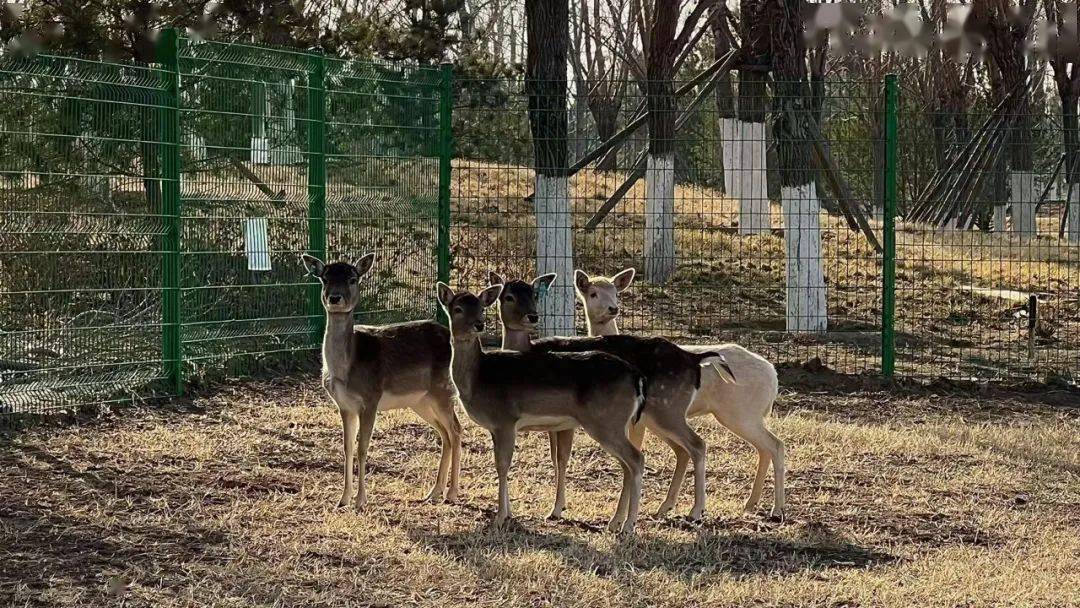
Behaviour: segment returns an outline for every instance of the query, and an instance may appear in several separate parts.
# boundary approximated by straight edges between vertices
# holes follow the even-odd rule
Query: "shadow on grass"
[[[175,567],[179,563],[226,564],[227,537],[219,531],[189,518],[180,525],[165,525],[166,517],[152,516],[166,504],[181,504],[191,498],[190,488],[183,480],[146,470],[129,472],[106,466],[83,471],[39,448],[15,444],[0,456],[0,469],[23,472],[18,482],[0,483],[0,520],[4,521],[0,544],[0,554],[4,555],[0,581],[16,581],[28,591],[44,592],[57,586],[57,581],[68,581],[69,586],[104,598],[107,586],[151,577],[157,585],[168,588],[170,579],[184,577]],[[103,494],[127,501],[121,512],[97,512]],[[131,512],[139,512],[149,516],[131,517]]]
[[[549,532],[530,529],[532,522],[511,521],[506,529],[495,530],[486,525],[472,531],[441,533],[422,528],[409,528],[408,533],[411,540],[436,552],[453,555],[459,562],[476,571],[491,571],[493,560],[500,556],[521,556],[533,553],[557,553],[567,565],[583,572],[603,577],[618,578],[620,573],[660,570],[687,579],[703,574],[724,573],[740,575],[759,574],[779,575],[833,568],[865,568],[894,562],[897,558],[893,555],[854,545],[821,526],[815,526],[812,536],[801,539],[778,538],[774,532],[752,533],[701,528],[693,539],[679,540],[658,537],[648,533],[627,539],[618,539],[614,550],[597,548],[587,541],[602,540],[599,536],[589,538],[597,526],[567,521],[556,525],[586,529],[585,533]]]

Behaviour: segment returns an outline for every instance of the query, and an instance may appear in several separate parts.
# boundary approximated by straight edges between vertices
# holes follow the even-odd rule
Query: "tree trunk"
[[[574,152],[572,161],[576,161],[587,153],[589,140],[589,131],[587,127],[588,104],[587,99],[587,83],[579,78],[575,83],[574,123],[574,137],[573,142]]]
[[[527,41],[526,90],[528,97],[529,120],[534,149],[536,180],[534,197],[537,231],[537,274],[556,273],[561,279],[554,284],[540,304],[542,331],[548,335],[574,335],[575,306],[573,288],[573,244],[568,181],[567,50],[569,39],[569,9],[567,0],[527,0],[526,5]]]
[[[728,185],[728,198],[739,201],[739,234],[767,234],[772,227],[769,199],[780,196],[778,181],[771,182],[770,168],[770,156],[775,154],[768,141],[772,134],[766,133],[765,120],[769,102],[767,84],[771,55],[770,24],[766,10],[767,2],[760,0],[740,0],[741,35],[743,64],[738,71],[736,106],[736,119],[733,136],[733,148],[730,153],[731,166],[727,173],[733,178]]]
[[[774,82],[776,117],[773,127],[782,189],[781,198],[785,225],[786,259],[786,326],[790,332],[824,332],[827,328],[827,297],[822,260],[823,253],[820,226],[820,202],[814,184],[815,173],[812,163],[812,145],[805,123],[813,113],[813,103],[807,81],[806,64],[806,50],[801,17],[803,0],[782,0],[773,6],[775,10],[770,19],[776,29],[773,33],[774,64],[777,68]]]
[[[737,119],[734,128],[730,173],[732,177],[729,197],[739,200],[739,232],[744,235],[769,233],[772,224],[769,201],[768,166],[765,120],[768,97],[765,72],[750,69],[738,71]]]
[[[731,198],[730,186],[735,180],[731,172],[735,165],[733,154],[736,147],[737,120],[735,110],[733,81],[730,70],[721,76],[715,89],[715,101],[718,119],[719,136],[717,143],[716,159],[719,164],[717,172],[720,178],[720,189]],[[726,4],[718,2],[711,9],[711,28],[714,39],[714,61],[724,57],[732,49],[732,37],[727,24]]]
[[[1074,243],[1080,242],[1080,123],[1078,103],[1080,99],[1070,95],[1062,95],[1062,112],[1064,135],[1065,165],[1065,179],[1067,186],[1067,192],[1068,218],[1066,230],[1067,240]],[[1080,68],[1073,66],[1074,71]]]
[[[873,216],[875,220],[880,221],[884,220],[885,171],[886,167],[885,158],[884,105],[880,99],[875,101],[875,108],[871,117],[871,130],[873,141],[872,174],[872,194]],[[941,168],[944,162],[942,158],[937,156],[937,168]]]
[[[646,176],[645,259],[645,273],[648,280],[657,284],[665,283],[675,271],[674,212],[674,190],[675,124],[677,107],[673,81],[673,48],[679,12],[678,0],[656,0],[649,36],[649,50],[647,60],[646,86],[649,134],[649,144]]]
[[[618,119],[620,108],[619,102],[614,99],[605,99],[601,101],[594,101],[589,107],[597,130],[598,140],[602,142],[606,141],[615,135],[618,129]],[[600,171],[614,171],[616,167],[617,154],[605,154],[595,168]]]
[[[1010,134],[1011,143],[1010,150],[1010,201],[1013,217],[1013,232],[1023,237],[1033,237],[1037,236],[1036,209],[1039,195],[1036,174],[1033,170],[1033,145],[1032,147],[1030,105],[1026,95],[1019,105]]]
[[[990,221],[994,232],[1005,232],[1007,225],[1008,197],[1009,181],[1007,168],[1008,166],[1007,153],[1002,152],[990,168],[991,173],[985,181],[981,195],[984,202],[984,207],[988,205],[992,209]]]

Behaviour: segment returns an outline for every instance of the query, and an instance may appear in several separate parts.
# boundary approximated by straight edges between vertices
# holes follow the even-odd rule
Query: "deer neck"
[[[531,348],[531,340],[529,332],[520,330],[514,330],[508,329],[503,324],[502,341],[502,349],[523,352],[528,352]]]
[[[619,331],[615,319],[612,319],[602,323],[594,323],[591,319],[587,319],[588,336],[592,337],[599,336],[618,335]]]
[[[467,404],[471,402],[474,383],[479,372],[479,365],[482,353],[479,337],[460,339],[452,338],[452,348],[451,371],[453,381],[463,402]]]
[[[341,379],[346,377],[354,359],[354,326],[352,313],[328,313],[326,317],[326,326],[322,349],[324,374]]]

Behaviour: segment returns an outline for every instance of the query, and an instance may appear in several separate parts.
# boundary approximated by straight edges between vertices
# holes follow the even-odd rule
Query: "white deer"
[[[719,368],[714,368],[715,373],[702,374],[701,385],[687,412],[688,418],[712,414],[718,422],[754,447],[759,455],[756,476],[744,509],[754,511],[759,503],[770,462],[774,472],[774,501],[771,517],[783,518],[785,503],[784,485],[785,475],[785,444],[766,427],[765,421],[771,412],[778,393],[778,381],[775,367],[764,358],[736,344],[720,344],[684,346],[686,350],[698,353],[715,352],[721,354],[736,378],[733,384]],[[599,276],[593,277],[580,270],[575,271],[575,287],[585,311],[589,336],[618,335],[617,319],[620,313],[619,293],[626,290],[634,280],[635,270],[628,268],[610,277]],[[687,459],[679,455],[672,485],[681,484],[687,468]],[[636,446],[641,449],[640,438],[632,437]]]

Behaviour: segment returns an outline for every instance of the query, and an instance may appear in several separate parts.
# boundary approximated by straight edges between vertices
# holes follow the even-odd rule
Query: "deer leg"
[[[633,446],[640,451],[643,447],[646,426],[644,421],[640,421],[636,424],[632,424],[629,426],[628,435],[630,441]]]
[[[446,481],[451,465],[452,447],[448,429],[438,415],[435,406],[425,401],[412,409],[434,428],[439,436],[441,449],[440,460],[434,485],[423,500],[427,502],[437,502],[442,498],[446,485]]]
[[[676,504],[685,478],[687,466],[690,458],[689,453],[682,449],[678,444],[665,440],[676,455],[676,464],[674,474],[671,480],[666,498],[656,513],[657,518],[665,517]]]
[[[674,443],[687,452],[694,466],[695,481],[694,485],[695,495],[694,504],[688,516],[692,521],[697,521],[702,518],[705,506],[705,444],[698,434],[687,423],[684,412],[671,409],[661,409],[651,413],[646,411],[645,417],[650,428],[670,443]]]
[[[584,430],[599,443],[602,448],[617,459],[623,470],[623,485],[618,505],[608,525],[609,530],[631,533],[635,527],[640,507],[641,481],[644,466],[642,454],[632,443],[625,433],[625,429],[607,426],[602,422],[594,422],[583,426]]]
[[[555,503],[549,516],[550,519],[560,519],[565,506],[565,495],[566,475],[574,438],[574,429],[548,433],[553,441],[553,452],[556,469],[556,494]]]
[[[461,439],[462,429],[454,408],[454,403],[449,394],[433,401],[430,410],[433,419],[431,423],[440,433],[440,438],[442,442],[442,458],[440,464],[440,475],[430,497],[433,501],[441,494],[446,502],[456,502],[459,492],[460,467],[461,455]],[[449,476],[449,486],[445,485],[447,472]],[[445,487],[445,494],[442,493]]]
[[[443,423],[448,435],[451,448],[451,460],[449,484],[444,498],[446,502],[454,502],[458,499],[462,446],[462,429],[453,407],[453,402],[448,396],[441,408],[437,409],[436,413],[443,419]]]
[[[720,421],[734,433],[755,448],[759,454],[757,470],[750,495],[744,507],[746,511],[752,511],[756,509],[763,491],[764,482],[770,462],[773,466],[774,478],[774,502],[771,516],[783,518],[785,503],[784,483],[785,479],[785,444],[765,427],[763,420],[745,421],[734,420]]]
[[[344,482],[343,492],[338,504],[339,507],[347,506],[352,496],[353,488],[353,463],[356,446],[356,439],[359,419],[357,413],[341,409],[340,413],[343,426]]]
[[[499,503],[494,522],[495,527],[501,527],[511,516],[511,510],[508,485],[508,475],[511,464],[516,438],[515,430],[511,427],[496,429],[491,432],[493,442],[495,461],[499,485]]]
[[[358,485],[355,509],[360,512],[366,505],[366,464],[371,436],[373,432],[377,411],[377,407],[367,407],[359,415],[358,467]]]

